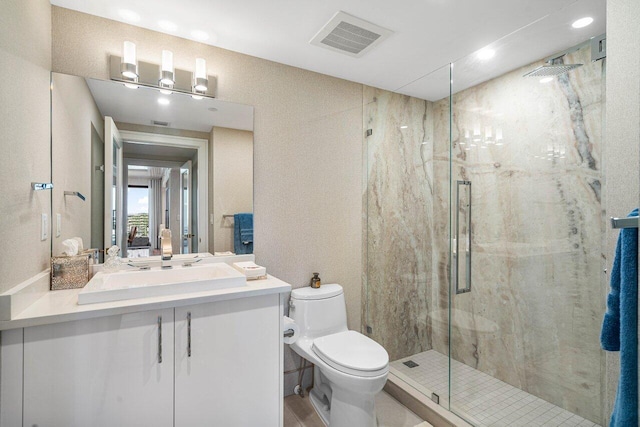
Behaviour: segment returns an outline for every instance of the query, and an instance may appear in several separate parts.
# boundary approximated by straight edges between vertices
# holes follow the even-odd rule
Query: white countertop
[[[292,289],[290,285],[274,277],[269,275],[267,279],[247,281],[247,286],[203,292],[192,293],[158,297],[140,298],[102,303],[78,305],[78,295],[81,289],[51,291],[47,292],[40,298],[11,320],[0,321],[0,330],[12,329],[99,317],[175,307],[241,298],[288,292]]]

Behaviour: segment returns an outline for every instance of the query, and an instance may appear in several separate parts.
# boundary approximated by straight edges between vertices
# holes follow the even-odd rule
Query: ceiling
[[[394,0],[327,0],[321,1],[299,0],[246,0],[238,1],[216,0],[51,0],[52,4],[186,38],[196,40],[191,32],[195,30],[206,32],[209,37],[204,43],[262,58],[425,99],[439,99],[448,92],[447,78],[443,81],[437,70],[451,62],[456,62],[491,44],[501,48],[491,60],[491,68],[477,67],[473,69],[474,76],[459,80],[483,81],[562,50],[605,31],[605,0]],[[339,10],[393,31],[391,36],[359,59],[309,44],[313,37]],[[571,22],[584,16],[594,17],[593,25],[580,29],[572,29]],[[123,9],[137,13],[140,19],[136,22],[124,19],[118,12]],[[176,25],[176,30],[161,29],[159,20],[168,20]]]
[[[190,130],[210,133],[212,126],[253,131],[253,107],[245,105],[209,98],[197,100],[186,94],[176,93],[169,95],[161,95],[158,90],[141,86],[136,89],[131,89],[118,82],[86,79],[90,90],[102,115],[111,117],[117,122],[151,126],[153,121],[166,122],[169,128]],[[163,99],[169,103],[164,106],[157,101]]]
[[[123,149],[123,157],[131,159],[137,159],[139,161],[131,160],[129,164],[136,165],[147,165],[151,162],[146,162],[143,160],[158,160],[184,163],[189,160],[193,160],[197,159],[197,150],[188,148],[158,145],[150,143],[141,143],[125,141]],[[159,167],[150,167],[143,175],[150,177],[159,177],[149,174],[157,174]],[[140,174],[142,171],[130,168],[129,173]]]

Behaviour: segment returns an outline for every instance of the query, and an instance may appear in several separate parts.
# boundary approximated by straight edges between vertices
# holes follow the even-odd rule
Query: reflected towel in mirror
[[[253,213],[238,213],[234,215],[234,250],[236,254],[253,254]]]

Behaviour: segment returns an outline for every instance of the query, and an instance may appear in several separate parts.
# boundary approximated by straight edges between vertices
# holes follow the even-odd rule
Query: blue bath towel
[[[620,351],[620,375],[614,408],[611,418],[610,427],[619,427],[638,426],[638,318],[637,314],[638,306],[638,228],[627,228],[620,231],[611,275],[610,290],[607,300],[607,309],[602,326],[601,339],[602,348],[609,351]],[[638,208],[628,216],[638,216]]]
[[[253,254],[253,213],[238,213],[234,215],[234,252],[237,254]]]

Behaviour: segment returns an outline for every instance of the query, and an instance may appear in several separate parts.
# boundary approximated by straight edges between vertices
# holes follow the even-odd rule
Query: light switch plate
[[[59,213],[57,214],[56,215],[56,237],[60,237],[61,235],[61,230],[62,226],[61,222],[61,214]]]
[[[41,240],[44,241],[48,239],[48,228],[49,230],[48,221],[48,216],[46,213],[42,213],[41,218]]]

